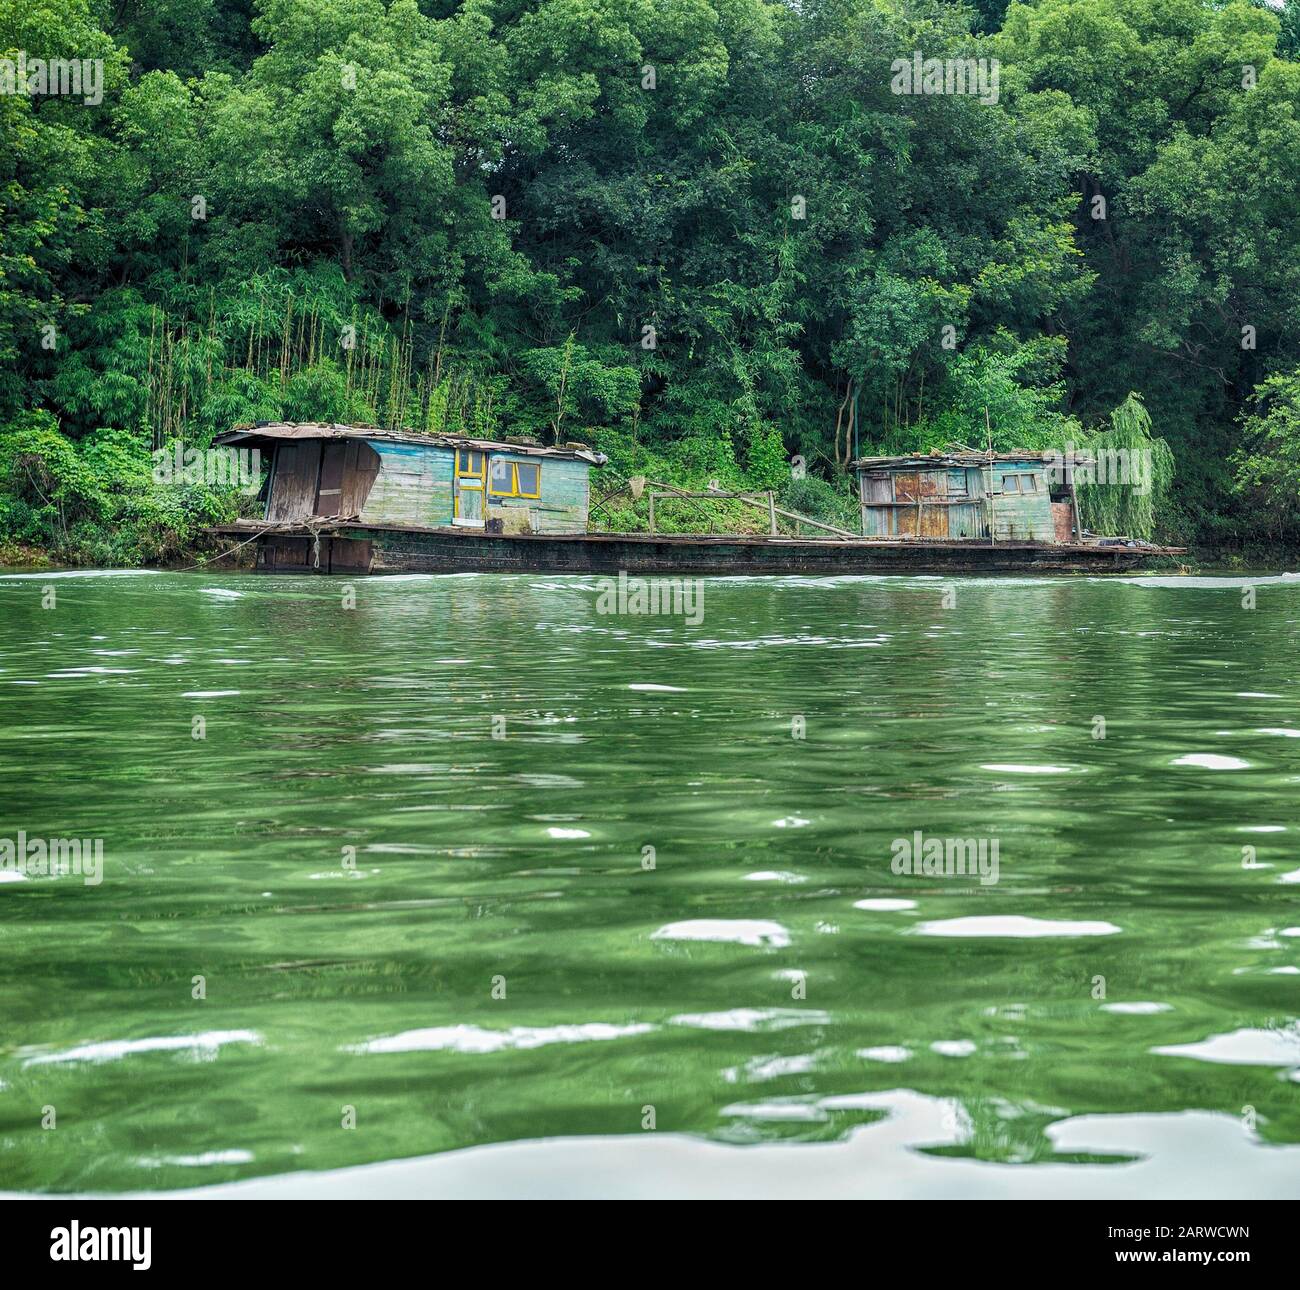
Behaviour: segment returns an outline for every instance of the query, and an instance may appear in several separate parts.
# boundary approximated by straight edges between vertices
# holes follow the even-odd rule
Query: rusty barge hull
[[[256,541],[258,570],[270,573],[368,574],[489,572],[719,576],[774,575],[1061,573],[1065,572],[1110,573],[1131,569],[1157,555],[1181,555],[1182,548],[1037,542],[837,540],[755,536],[578,534],[570,535],[505,534],[463,529],[376,526],[344,521],[325,526],[266,529],[256,524],[228,525],[210,531],[221,536]]]

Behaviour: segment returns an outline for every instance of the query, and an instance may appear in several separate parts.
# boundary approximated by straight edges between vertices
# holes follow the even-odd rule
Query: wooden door
[[[274,521],[305,519],[313,514],[319,480],[320,462],[320,440],[309,440],[292,443],[283,443],[277,447],[271,496],[267,519]]]
[[[482,451],[457,449],[455,456],[455,483],[453,524],[459,526],[483,528],[485,522],[487,457]]]
[[[348,446],[345,441],[327,441],[322,448],[319,478],[315,504],[315,515],[323,517],[339,515],[342,496],[344,469]]]

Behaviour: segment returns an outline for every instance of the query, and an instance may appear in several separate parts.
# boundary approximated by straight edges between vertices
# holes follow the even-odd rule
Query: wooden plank
[[[311,566],[311,542],[307,537],[280,536],[270,536],[262,543],[259,562],[261,566],[271,570],[308,571]]]
[[[277,452],[274,486],[267,514],[268,520],[278,521],[308,518],[314,513],[320,465],[320,441],[309,440],[280,445]]]
[[[452,522],[451,487],[453,452],[433,445],[423,446],[375,442],[374,446],[379,456],[379,470],[360,513],[368,523],[434,525]]]
[[[370,571],[373,555],[373,541],[335,537],[328,540],[328,572],[357,572],[364,573]]]
[[[890,476],[882,472],[864,474],[862,478],[863,486],[863,502],[875,504],[894,502]]]
[[[980,502],[961,499],[953,499],[955,504],[948,510],[948,527],[947,536],[952,539],[975,539],[987,536],[987,526],[984,521]]]
[[[340,516],[359,515],[364,509],[380,468],[380,458],[371,446],[363,441],[354,440],[349,442],[349,455],[346,463],[339,512]]]
[[[323,444],[322,449],[319,483],[316,495],[314,512],[318,516],[339,516],[348,445],[342,441],[328,441]]]
[[[876,543],[778,540],[721,536],[713,540],[615,535],[598,540],[583,536],[515,536],[447,529],[419,533],[393,528],[371,528],[344,523],[339,528],[373,544],[373,571],[451,572],[468,570],[499,571],[708,574],[849,573],[875,571],[951,573],[1060,571],[1093,567],[1104,571],[1131,566],[1169,549],[1018,543],[993,546],[979,542]],[[322,551],[321,574],[329,569]]]

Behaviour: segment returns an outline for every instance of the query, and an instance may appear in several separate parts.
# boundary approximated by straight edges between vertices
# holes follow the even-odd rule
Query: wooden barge
[[[1056,496],[1042,455],[950,453],[927,457],[863,459],[857,462],[864,533],[852,534],[804,517],[799,521],[830,532],[830,537],[787,537],[776,533],[778,509],[772,495],[737,495],[771,513],[768,535],[617,534],[588,531],[589,471],[606,460],[579,443],[551,449],[527,444],[389,432],[338,425],[275,423],[231,431],[216,442],[270,452],[265,518],[216,527],[209,532],[256,547],[256,568],[264,572],[336,574],[490,572],[700,575],[780,575],[784,574],[1110,572],[1129,569],[1156,555],[1180,555],[1181,549],[1083,534],[1071,480],[1059,482]],[[650,495],[652,530],[654,498],[702,496],[670,488]]]

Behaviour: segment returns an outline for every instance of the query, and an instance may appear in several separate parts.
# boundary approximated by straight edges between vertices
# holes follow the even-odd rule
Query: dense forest
[[[853,455],[944,446],[1043,447],[1147,431],[1171,451],[1175,481],[1151,517],[1155,532],[1220,554],[1300,547],[1300,1],[1202,0],[787,0],[0,0],[0,190],[0,554],[128,565],[173,557],[242,501],[218,491],[153,483],[152,451],[263,418],[316,419],[595,445],[610,456],[609,475],[775,488],[806,512],[851,507],[846,463]],[[898,66],[914,59],[988,59],[984,93],[900,91]],[[103,83],[56,95],[13,74],[51,58],[97,60]],[[631,502],[606,510],[614,523],[639,524]]]

